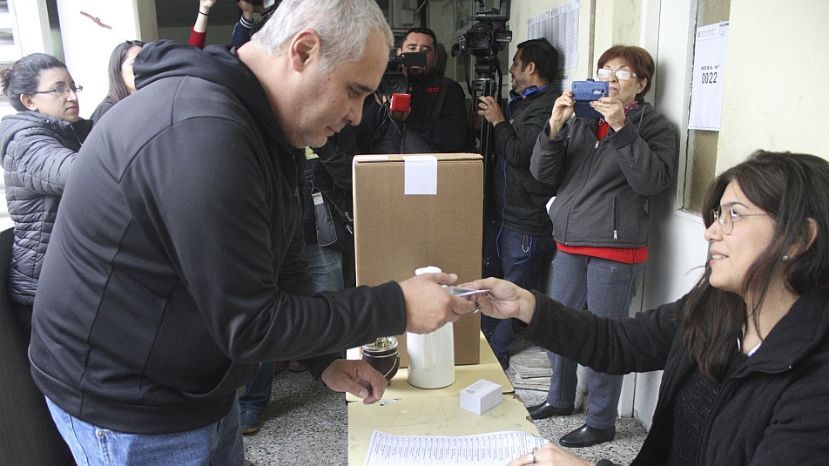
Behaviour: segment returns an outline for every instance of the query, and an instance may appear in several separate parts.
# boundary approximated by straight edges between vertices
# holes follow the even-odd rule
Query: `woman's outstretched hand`
[[[499,319],[516,318],[529,324],[534,314],[536,302],[535,297],[532,293],[508,281],[495,278],[487,278],[459,285],[465,288],[482,289],[488,290],[488,292],[469,296],[465,299],[476,302],[477,306],[485,315]]]

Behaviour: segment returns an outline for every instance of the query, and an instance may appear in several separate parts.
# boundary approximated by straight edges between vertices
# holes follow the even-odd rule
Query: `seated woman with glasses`
[[[614,319],[626,318],[644,264],[648,257],[648,198],[666,190],[675,180],[677,157],[677,133],[669,121],[644,100],[655,72],[655,65],[649,53],[640,47],[616,45],[604,52],[598,60],[597,79],[608,83],[609,95],[589,103],[601,118],[596,119],[574,115],[573,92],[565,91],[555,102],[548,124],[539,136],[531,158],[530,171],[537,180],[558,187],[557,195],[549,210],[557,252],[552,264],[551,279],[548,289],[553,299],[575,309],[588,310],[598,316]],[[570,448],[585,447],[612,440],[615,436],[615,421],[623,377],[588,370],[588,414],[585,424],[561,438],[560,443]],[[574,409],[577,381],[577,362],[550,352],[553,374],[546,401],[528,409],[533,419],[572,414]]]
[[[499,318],[517,318],[516,328],[527,339],[596,370],[615,374],[664,370],[651,428],[633,465],[680,465],[817,464],[829,457],[829,295],[829,162],[813,155],[759,152],[717,176],[703,203],[704,240],[709,244],[703,275],[689,293],[676,301],[622,320],[604,319],[492,277],[462,286],[492,290],[476,299],[484,314]],[[513,460],[512,466],[531,464],[581,465],[590,464],[551,444]],[[598,465],[613,464],[603,459]]]
[[[64,63],[51,55],[35,53],[23,57],[0,74],[3,89],[11,105],[19,112],[4,117],[0,123],[0,152],[2,156],[7,204],[10,216],[14,223],[15,234],[8,285],[9,294],[26,335],[30,333],[31,313],[42,263],[55,220],[60,199],[77,153],[91,128],[91,122],[79,117],[78,93],[83,89],[72,78]]]

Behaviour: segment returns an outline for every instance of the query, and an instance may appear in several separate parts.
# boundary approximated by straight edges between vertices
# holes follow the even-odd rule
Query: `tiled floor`
[[[346,403],[342,394],[332,392],[319,383],[312,380],[308,373],[292,373],[287,371],[275,376],[271,402],[264,414],[265,423],[257,434],[244,437],[246,457],[258,466],[277,465],[283,466],[300,465],[347,465],[347,416]],[[586,459],[594,462],[604,458],[623,464],[630,463],[640,448],[646,432],[638,422],[630,418],[622,418],[617,421],[617,437],[613,442],[574,451]],[[580,413],[569,416],[536,421],[540,434],[552,441],[557,441],[559,437],[583,424],[585,415]],[[543,401],[546,392],[536,390],[516,389],[516,393],[528,406]],[[507,373],[513,379],[514,373],[511,368]],[[512,359],[522,357],[520,353]]]

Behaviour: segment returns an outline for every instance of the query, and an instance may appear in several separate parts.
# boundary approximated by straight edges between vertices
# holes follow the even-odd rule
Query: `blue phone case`
[[[589,103],[602,97],[608,95],[608,82],[600,81],[586,80],[588,81],[573,81],[572,86],[573,98],[575,102],[574,109],[576,116],[582,118],[599,119],[603,117],[601,114],[591,107]]]

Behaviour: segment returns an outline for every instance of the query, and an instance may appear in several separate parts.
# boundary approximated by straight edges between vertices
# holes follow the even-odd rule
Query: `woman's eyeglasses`
[[[600,79],[610,79],[614,74],[618,80],[628,80],[637,77],[637,74],[625,69],[612,70],[607,68],[599,68],[597,71],[597,77]]]
[[[35,91],[30,94],[52,94],[56,96],[60,96],[61,95],[65,96],[69,96],[71,92],[77,94],[83,91],[83,86],[79,85],[73,85],[69,86],[58,86],[52,89],[44,91]]]
[[[710,214],[715,222],[719,223],[722,233],[729,236],[732,232],[734,227],[734,223],[745,217],[770,215],[767,213],[739,214],[733,210],[731,206],[720,206],[711,210]]]

